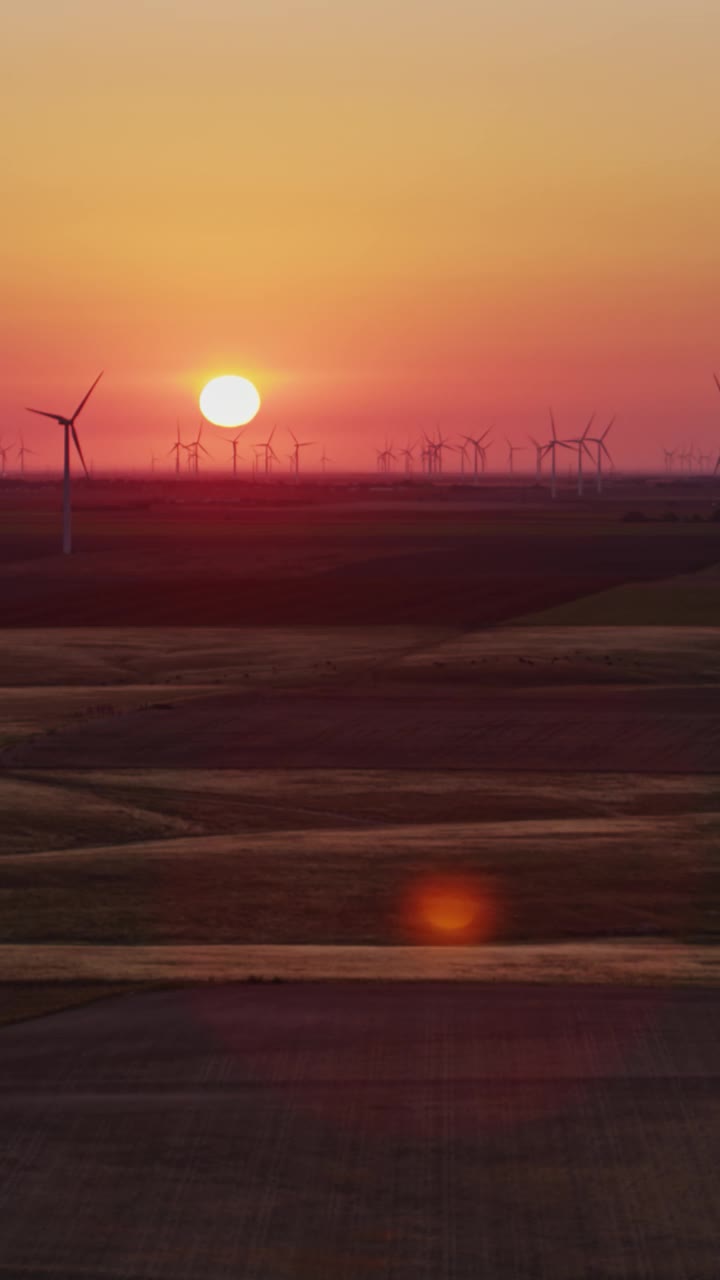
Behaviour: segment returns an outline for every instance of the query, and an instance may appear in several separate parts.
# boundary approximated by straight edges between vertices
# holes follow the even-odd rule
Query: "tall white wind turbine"
[[[63,554],[70,554],[72,550],[71,507],[71,481],[70,448],[71,438],[86,475],[89,479],[89,474],[75,426],[76,421],[103,375],[102,370],[71,417],[30,408],[26,411],[52,419],[64,428],[64,469],[63,492]]]

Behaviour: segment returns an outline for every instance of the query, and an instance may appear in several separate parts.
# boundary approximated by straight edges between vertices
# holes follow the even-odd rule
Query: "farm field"
[[[625,974],[648,946],[643,972],[709,976],[720,923],[718,847],[720,744],[720,651],[712,622],[694,623],[676,601],[711,597],[719,533],[709,524],[623,526],[606,511],[574,517],[563,533],[557,513],[530,510],[519,516],[436,505],[427,510],[369,509],[259,509],[228,520],[207,511],[79,512],[87,547],[62,566],[39,543],[0,556],[6,625],[0,630],[0,915],[5,975],[42,982],[41,954],[60,979],[124,981],[123,957],[136,953],[135,981],[213,969],[213,948],[232,950],[234,972],[251,974],[260,948],[326,949],[342,972],[364,973],[361,954],[419,955],[429,946],[495,949],[494,972],[532,973],[531,947],[625,946]],[[434,878],[471,887],[484,906],[470,925],[443,933],[407,905]],[[599,608],[625,589],[668,601],[662,625],[618,625]],[[564,619],[592,601],[598,602],[596,623]],[[500,959],[501,948],[525,948],[524,970]],[[567,973],[573,964],[556,965],[535,953],[537,973]],[[589,973],[614,972],[606,952],[595,951]],[[281,973],[316,975],[285,957]],[[206,958],[183,970],[188,947]],[[658,970],[656,948],[676,948]]]

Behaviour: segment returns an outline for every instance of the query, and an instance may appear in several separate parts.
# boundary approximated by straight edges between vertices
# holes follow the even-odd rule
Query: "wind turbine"
[[[321,464],[322,473],[325,474],[326,472],[326,467],[327,463],[333,460],[327,455],[324,446],[323,448],[323,452],[320,460]]]
[[[175,471],[176,477],[179,477],[180,471],[180,453],[182,449],[188,450],[188,447],[181,441],[180,428],[180,424],[178,419],[177,424],[177,438],[176,442],[168,452],[167,457],[175,453]]]
[[[664,448],[663,451],[664,454],[665,468],[666,473],[670,473],[673,469],[673,466],[676,450]]]
[[[210,459],[212,455],[202,442],[202,436],[205,422],[201,421],[199,425],[198,434],[195,440],[190,442],[186,447],[188,454],[188,464],[189,468],[195,475],[199,475],[199,456],[201,451]]]
[[[248,428],[243,428],[233,437],[227,441],[232,450],[232,466],[233,476],[237,477],[237,471],[238,445],[240,440]]]
[[[292,430],[288,429],[294,443],[294,449],[290,456],[292,464],[291,469],[294,473],[297,482],[299,479],[299,470],[300,450],[305,447],[309,447],[315,444],[315,442],[300,442],[294,434]]]
[[[397,455],[393,451],[392,445],[386,441],[384,450],[376,450],[378,470],[382,473],[388,474],[392,469],[392,463],[397,460]]]
[[[514,475],[514,453],[527,450],[525,446],[516,446],[505,436],[506,443],[508,447],[508,458],[509,474]]]
[[[21,433],[20,440],[20,445],[17,451],[20,462],[20,472],[23,476],[25,472],[25,456],[29,454],[34,456],[35,451],[28,448],[24,445],[24,438]]]
[[[558,447],[570,449],[572,447],[564,441],[558,439],[556,431],[556,426],[552,409],[550,409],[550,416],[552,436],[550,441],[545,444],[544,449],[544,453],[550,452],[551,458],[551,496],[554,501],[557,495],[556,474],[556,452]]]
[[[426,434],[425,438],[428,450],[428,469],[430,473],[442,474],[443,468],[443,450],[447,448],[454,448],[449,443],[449,438],[443,438],[438,427],[437,439],[434,440]]]
[[[406,475],[412,474],[413,466],[414,451],[417,446],[417,441],[415,444],[399,450],[399,455],[405,459],[404,468]]]
[[[486,466],[486,451],[492,442],[486,439],[492,428],[488,428],[480,437],[474,438],[464,435],[463,439],[474,447],[474,482],[478,484],[479,474],[478,463],[480,460],[483,474]]]
[[[587,443],[591,443],[595,444],[597,449],[596,468],[596,484],[598,494],[602,493],[602,459],[604,455],[612,467],[612,458],[605,442],[608,435],[616,420],[614,415],[599,437],[587,437]]]
[[[569,438],[565,443],[576,446],[577,452],[577,460],[578,464],[577,477],[577,488],[578,496],[583,496],[584,481],[583,468],[583,458],[586,453],[592,462],[592,455],[586,443],[589,431],[595,419],[595,413],[593,413],[586,426],[581,436],[576,438]]]
[[[26,411],[52,419],[62,426],[64,431],[64,469],[63,492],[63,554],[70,554],[72,549],[71,512],[71,483],[70,446],[71,438],[83,467],[85,474],[89,477],[88,471],[82,451],[75,425],[76,421],[103,375],[102,370],[71,417],[30,408]]]
[[[5,476],[7,469],[7,456],[10,451],[11,446],[4,446],[0,443],[0,475]]]
[[[536,453],[536,481],[540,483],[542,472],[542,464],[543,458],[547,450],[547,446],[540,443],[534,436],[529,436]]]
[[[272,441],[277,428],[274,425],[271,432],[266,442],[260,442],[255,448],[264,450],[264,469],[266,476],[271,473],[273,460],[278,461],[277,455],[272,447]]]
[[[449,442],[449,437],[442,437],[438,428],[438,437],[434,447],[435,451],[435,455],[437,462],[437,471],[441,474],[443,470],[443,450],[447,448],[453,451],[454,447]]]

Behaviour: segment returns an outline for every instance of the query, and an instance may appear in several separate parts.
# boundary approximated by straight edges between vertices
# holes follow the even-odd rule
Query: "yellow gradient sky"
[[[605,0],[603,5],[557,0],[366,0],[361,4],[291,0],[26,0],[0,19],[1,288],[0,435],[7,441],[24,428],[26,441],[52,462],[54,429],[22,415],[22,406],[71,407],[101,367],[108,372],[83,425],[86,448],[99,464],[147,464],[150,451],[170,447],[176,416],[193,425],[200,386],[211,375],[234,371],[255,378],[265,401],[256,434],[275,421],[321,438],[337,461],[362,466],[386,433],[400,443],[439,420],[450,431],[497,422],[497,436],[543,430],[548,403],[571,434],[592,411],[618,414],[617,463],[655,462],[663,442],[720,446],[720,400],[710,375],[720,363],[720,7],[708,0]]]

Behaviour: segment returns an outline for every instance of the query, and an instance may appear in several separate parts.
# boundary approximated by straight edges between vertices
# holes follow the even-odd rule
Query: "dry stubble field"
[[[249,599],[245,626],[186,625],[198,599],[176,564],[164,611],[177,616],[182,586],[183,626],[58,626],[45,556],[35,556],[30,593],[16,559],[2,570],[12,607],[44,616],[42,625],[0,631],[0,680],[4,686],[0,727],[0,915],[8,976],[22,976],[22,959],[40,947],[389,946],[397,950],[426,941],[410,922],[405,904],[414,886],[439,873],[477,884],[494,906],[489,944],[618,941],[675,943],[675,954],[705,954],[718,935],[717,771],[720,767],[719,651],[714,627],[716,539],[626,531],[578,532],[595,561],[590,585],[609,590],[537,616],[537,603],[578,595],[578,550],[573,543],[548,580],[539,575],[537,539],[504,533],[515,621],[502,626],[510,598],[497,590],[498,567],[477,558],[493,548],[487,529],[464,534],[460,567],[446,568],[461,536],[451,523],[393,526],[389,543],[363,520],[359,536],[305,530],[316,551],[304,564],[293,535],[294,594],[284,594],[288,562],[276,529],[255,538],[261,592]],[[99,611],[98,578],[119,554],[111,546],[63,567],[78,616]],[[632,587],[635,601],[651,593],[655,625],[618,626],[615,615],[623,560],[631,573],[653,577]],[[330,580],[343,583],[344,625],[308,624],[301,587],[330,606]],[[147,558],[140,597],[170,556],[165,542]],[[663,580],[650,554],[654,537],[657,561],[700,572]],[[219,535],[213,528],[203,541],[206,573]],[[241,584],[230,576],[224,588],[238,610]],[[373,625],[348,624],[364,603]],[[387,593],[406,576],[402,608]],[[494,610],[490,626],[465,621]],[[556,549],[560,535],[552,526],[545,536]],[[255,621],[268,611],[285,621]]]

